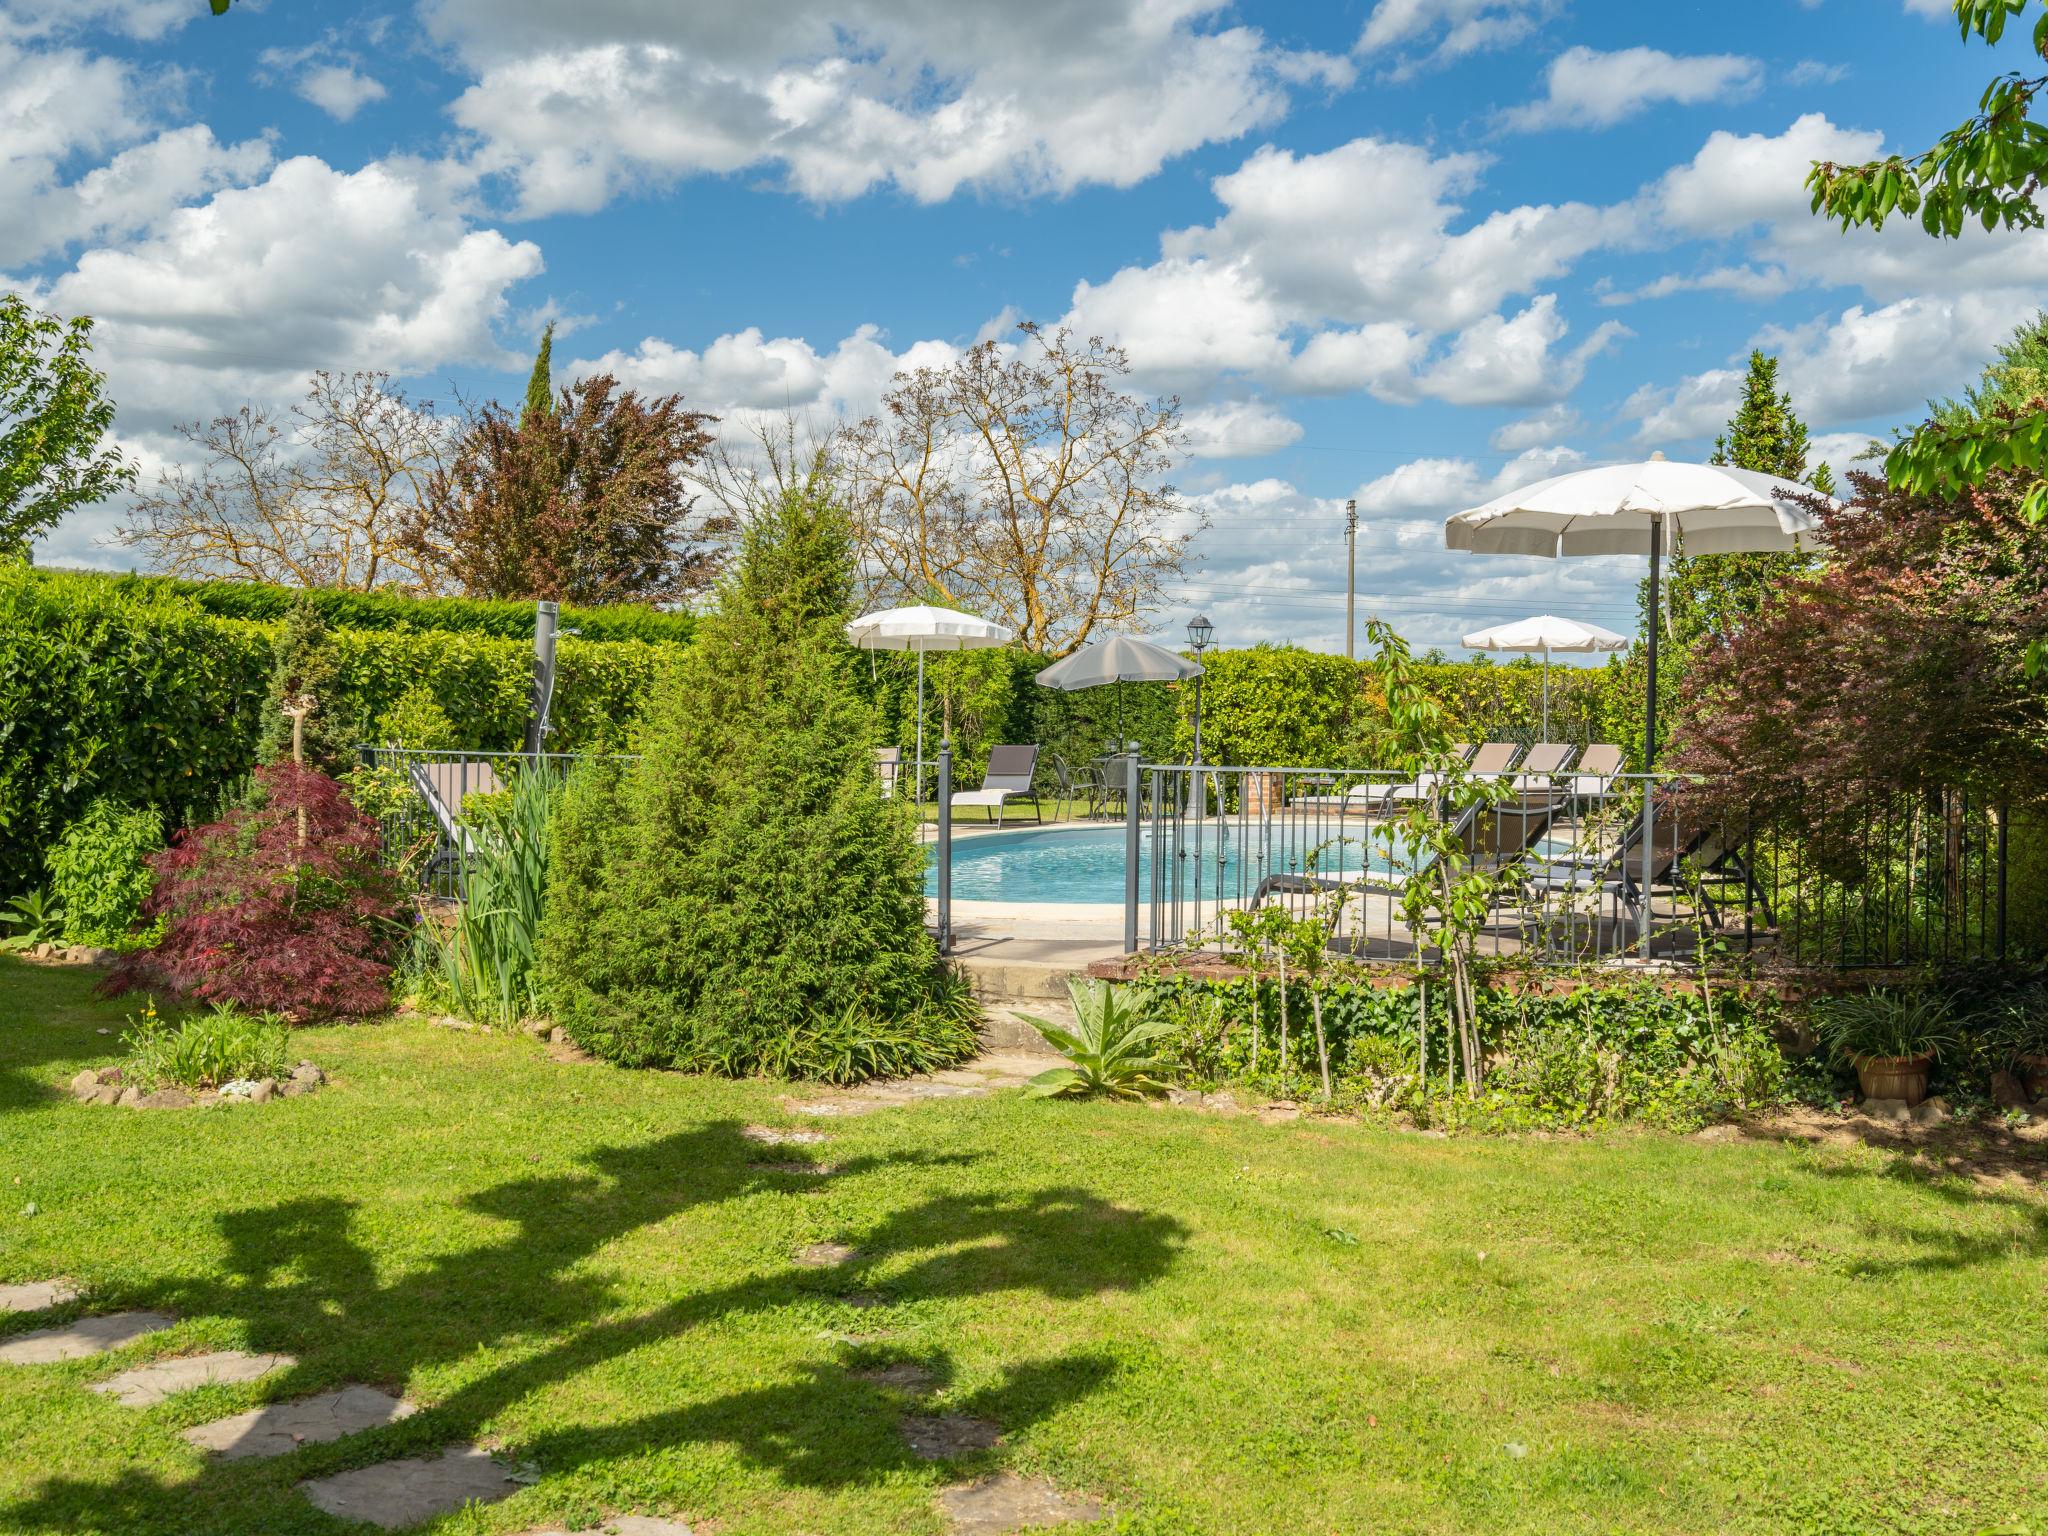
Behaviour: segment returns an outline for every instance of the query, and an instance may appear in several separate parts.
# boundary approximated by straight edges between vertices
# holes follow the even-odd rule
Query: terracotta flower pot
[[[2022,1055],[2017,1059],[2028,1093],[2037,1100],[2048,1094],[2048,1055]]]
[[[1926,1098],[1930,1072],[1935,1058],[1932,1051],[1911,1057],[1858,1057],[1854,1063],[1865,1098],[1901,1099],[1911,1108]]]

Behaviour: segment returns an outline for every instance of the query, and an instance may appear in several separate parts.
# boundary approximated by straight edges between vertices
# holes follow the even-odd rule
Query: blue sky
[[[1964,49],[1940,0],[1724,0],[1717,4],[1478,0],[1212,5],[1199,0],[1044,0],[1030,6],[937,0],[759,0],[740,8],[613,0],[423,0],[418,6],[243,0],[217,21],[200,0],[0,0],[0,280],[53,309],[96,314],[124,441],[153,473],[180,453],[172,425],[250,401],[289,402],[315,367],[392,369],[420,395],[517,393],[539,323],[556,317],[561,369],[609,367],[642,388],[679,391],[737,431],[794,409],[819,428],[872,410],[894,367],[945,357],[1023,316],[1100,332],[1128,347],[1145,388],[1181,395],[1199,449],[1176,479],[1211,522],[1160,630],[1204,608],[1227,643],[1266,639],[1342,648],[1342,502],[1359,499],[1361,610],[1382,612],[1419,643],[1452,645],[1463,628],[1546,610],[1628,628],[1637,566],[1627,561],[1530,562],[1444,553],[1440,517],[1520,481],[1600,458],[1704,454],[1752,344],[1783,353],[1785,378],[1834,465],[1976,373],[1993,344],[2048,296],[2048,236],[2000,234],[1943,246],[1908,228],[1844,236],[1808,216],[1799,183],[1809,160],[1918,147],[1954,121],[2019,47]],[[44,560],[128,566],[110,507],[76,516],[45,542]]]

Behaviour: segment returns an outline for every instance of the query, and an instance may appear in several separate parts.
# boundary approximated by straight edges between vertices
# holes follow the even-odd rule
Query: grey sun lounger
[[[875,766],[881,795],[886,799],[894,798],[898,792],[902,766],[902,749],[899,745],[874,748]]]
[[[987,772],[979,789],[954,793],[951,802],[954,807],[979,806],[994,809],[998,826],[1002,826],[1007,800],[1013,798],[1030,801],[1035,819],[1042,824],[1042,810],[1032,786],[1039,750],[1036,745],[999,745],[991,749]]]
[[[414,762],[409,766],[408,779],[428,809],[450,847],[465,856],[474,851],[474,839],[461,818],[462,800],[469,794],[497,794],[505,787],[489,763],[479,762]]]

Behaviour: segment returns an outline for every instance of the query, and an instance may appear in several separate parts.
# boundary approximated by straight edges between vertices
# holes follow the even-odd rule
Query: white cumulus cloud
[[[1546,94],[1543,98],[1502,113],[1503,126],[1520,131],[1556,128],[1607,128],[1660,104],[1696,104],[1739,100],[1754,94],[1762,80],[1762,66],[1754,59],[1732,54],[1676,56],[1655,48],[1635,47],[1606,52],[1575,45],[1553,59],[1546,70]]]

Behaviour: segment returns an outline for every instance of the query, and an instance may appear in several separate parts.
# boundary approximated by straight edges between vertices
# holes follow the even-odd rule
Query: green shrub
[[[1497,1127],[1584,1127],[1624,1120],[1682,1127],[1779,1106],[1792,1095],[1792,1077],[1772,1033],[1777,1006],[1766,998],[1695,997],[1649,984],[1581,988],[1556,995],[1482,987],[1477,996],[1480,1033],[1489,1068],[1478,1100],[1447,1091],[1446,1024],[1441,986],[1429,984],[1426,1037],[1418,1017],[1418,991],[1413,981],[1381,987],[1354,970],[1320,985],[1338,1107]],[[1181,1080],[1198,1085],[1240,1083],[1259,1093],[1299,1085],[1316,1071],[1309,986],[1298,980],[1290,987],[1288,1060],[1278,1057],[1279,990],[1269,978],[1258,985],[1262,1040],[1259,1071],[1250,1069],[1252,983],[1166,976],[1139,981],[1173,1029],[1164,1049]]]
[[[152,1001],[122,1039],[130,1054],[123,1066],[123,1081],[145,1089],[166,1086],[208,1090],[232,1082],[284,1077],[290,1062],[289,1028],[276,1014],[250,1014],[227,1002],[216,1003],[207,1012],[190,1015],[174,1026],[161,1020]]]
[[[425,682],[415,682],[390,708],[383,712],[366,738],[368,745],[417,751],[434,751],[451,749],[456,745],[457,735],[453,722]]]
[[[102,793],[157,810],[170,828],[217,812],[225,790],[240,780],[253,760],[259,712],[269,665],[267,638],[251,624],[209,618],[183,599],[113,581],[47,573],[16,565],[0,567],[0,894],[24,891],[41,880],[45,854],[62,830]]]
[[[554,1017],[583,1046],[617,1063],[751,1071],[791,1058],[784,1037],[856,1011],[865,1020],[904,1024],[921,1016],[937,985],[936,951],[924,927],[923,862],[904,805],[882,799],[871,762],[872,718],[853,690],[853,659],[841,635],[853,570],[843,514],[813,490],[794,493],[747,529],[740,560],[694,645],[666,675],[636,763],[580,765],[556,813],[542,941],[543,994]]]
[[[1873,988],[1866,994],[1827,998],[1816,1004],[1812,1014],[1815,1031],[1821,1043],[1839,1059],[1852,1065],[1871,1058],[1908,1058],[1941,1053],[1955,1046],[1959,1037],[1953,1011],[1947,998],[1926,989],[1882,990]]]
[[[63,908],[66,939],[75,944],[114,947],[128,939],[142,905],[154,886],[148,859],[164,845],[161,817],[154,809],[123,805],[108,796],[94,801],[66,830],[47,858],[53,893]]]
[[[517,773],[508,791],[479,815],[472,795],[464,814],[474,818],[474,850],[468,862],[456,924],[447,933],[429,925],[425,932],[434,949],[440,984],[452,1010],[473,1021],[509,1027],[540,1011],[537,970],[548,866],[549,821],[558,786],[551,771],[533,770]]]

